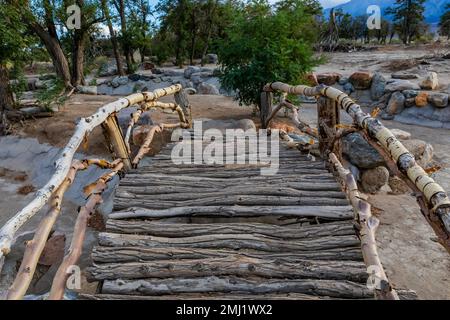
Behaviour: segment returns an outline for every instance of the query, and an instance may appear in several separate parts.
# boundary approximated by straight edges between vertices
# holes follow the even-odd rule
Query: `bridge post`
[[[125,143],[123,134],[117,119],[116,114],[111,114],[102,125],[104,131],[105,137],[109,145],[115,159],[119,158],[123,160],[125,170],[128,171],[132,169],[131,160]]]
[[[261,125],[263,129],[267,129],[268,125],[269,125],[268,120],[272,111],[273,99],[273,92],[267,91],[263,91],[261,94],[261,103],[260,107],[261,107],[260,113]]]
[[[335,100],[324,97],[319,97],[318,100],[318,120],[319,142],[319,147],[321,155],[325,160],[328,156],[328,154],[333,153],[337,156],[339,160],[342,160],[341,142],[337,137],[337,130],[336,126],[340,123],[340,111],[337,103]]]

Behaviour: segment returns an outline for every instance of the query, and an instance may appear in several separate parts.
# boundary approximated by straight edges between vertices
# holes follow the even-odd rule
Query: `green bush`
[[[275,7],[271,7],[266,0],[254,0],[244,7],[236,17],[234,22],[227,31],[228,38],[218,42],[218,51],[222,74],[220,78],[222,86],[226,89],[236,91],[239,102],[246,105],[256,104],[260,107],[260,94],[265,84],[276,81],[280,81],[295,84],[300,83],[304,74],[312,69],[320,61],[313,56],[313,44],[317,38],[318,30],[316,16],[320,14],[320,5],[315,0],[287,0],[279,2]]]

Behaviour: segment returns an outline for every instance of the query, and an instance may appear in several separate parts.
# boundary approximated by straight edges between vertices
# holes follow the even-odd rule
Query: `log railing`
[[[399,177],[405,181],[414,193],[422,213],[438,237],[440,243],[450,253],[450,201],[444,189],[429,176],[423,168],[418,165],[414,157],[391,132],[378,120],[370,115],[363,112],[360,106],[353,101],[348,95],[335,88],[322,85],[311,87],[301,85],[293,86],[279,82],[269,84],[265,87],[261,97],[262,105],[266,107],[260,110],[267,115],[262,118],[263,126],[267,126],[274,115],[283,106],[290,108],[293,112],[293,120],[301,130],[311,136],[319,139],[321,157],[329,160],[331,169],[336,173],[344,188],[353,206],[361,240],[364,259],[368,268],[373,268],[377,270],[377,277],[383,282],[377,292],[380,298],[389,299],[399,299],[397,295],[390,285],[381,264],[377,251],[375,236],[379,221],[371,215],[370,205],[358,191],[357,184],[352,174],[342,166],[340,140],[346,134],[351,132],[360,131],[365,139],[383,156],[389,168]],[[297,109],[287,102],[286,95],[300,95],[316,97],[318,102],[318,133],[299,121]],[[339,126],[340,108],[344,110],[353,118],[353,127]],[[272,101],[274,92],[280,92],[282,96],[278,107],[272,108]]]
[[[93,184],[86,186],[84,190],[87,197],[87,203],[79,211],[70,248],[57,272],[52,285],[49,299],[59,300],[63,298],[69,267],[76,264],[80,256],[88,220],[102,200],[102,195],[107,187],[107,183],[122,171],[127,171],[137,166],[144,155],[150,151],[150,145],[156,133],[161,132],[165,129],[184,128],[190,128],[188,109],[190,108],[186,94],[182,89],[181,85],[175,85],[170,87],[153,91],[134,94],[106,105],[98,110],[94,115],[80,120],[73,135],[55,163],[55,172],[46,185],[37,192],[36,196],[31,202],[8,221],[0,230],[0,272],[5,256],[10,253],[16,232],[48,203],[50,207],[48,212],[39,223],[33,239],[27,242],[23,259],[17,275],[7,294],[7,299],[16,300],[21,299],[25,296],[34,275],[35,270],[53,227],[60,213],[64,194],[73,182],[78,171],[84,170],[93,165],[109,170]],[[142,114],[152,108],[169,109],[178,114],[179,123],[173,124],[159,124],[152,127],[139,150],[133,155],[129,142],[132,130]],[[82,144],[86,143],[91,132],[98,126],[102,127],[113,157],[113,162],[98,159],[74,160],[75,153]],[[135,105],[139,107],[132,117],[125,135],[120,128],[117,118],[117,113],[121,110]],[[158,99],[174,94],[176,103],[160,103]]]

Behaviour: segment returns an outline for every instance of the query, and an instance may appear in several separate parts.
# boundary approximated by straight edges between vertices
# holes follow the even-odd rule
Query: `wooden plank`
[[[181,279],[151,279],[129,280],[105,280],[102,292],[106,294],[155,295],[171,295],[183,293],[239,293],[257,295],[266,294],[299,293],[317,296],[326,296],[339,298],[360,299],[373,298],[373,292],[365,285],[348,281],[324,280],[279,280],[261,279],[253,280],[231,277],[209,277],[205,278]]]
[[[139,262],[162,260],[203,259],[212,258],[217,258],[231,256],[241,256],[262,259],[271,260],[275,262],[282,261],[289,263],[298,263],[305,260],[316,260],[363,261],[362,253],[358,246],[352,247],[338,248],[316,251],[278,253],[266,252],[240,249],[239,251],[222,249],[209,249],[178,247],[172,247],[152,248],[140,246],[128,247],[111,247],[95,246],[92,252],[92,258],[94,262],[99,263]]]
[[[156,237],[152,236],[106,233],[99,233],[99,245],[112,247],[135,246],[154,248],[173,247],[182,247],[212,249],[231,249],[235,250],[248,249],[269,252],[299,252],[325,250],[337,248],[354,247],[359,246],[360,242],[356,236],[324,237],[313,239],[306,239],[295,241],[284,241],[262,236],[246,235],[238,235],[234,234],[230,235],[224,234],[178,238]]]
[[[170,223],[157,221],[128,221],[109,219],[106,224],[106,231],[111,233],[134,234],[152,235],[153,236],[177,238],[217,234],[250,234],[267,236],[272,238],[285,239],[293,239],[316,238],[327,236],[334,236],[355,235],[355,231],[353,225],[347,221],[343,222],[322,224],[310,226],[283,227],[269,224],[257,223],[225,223],[203,224]]]
[[[235,206],[209,206],[187,207],[179,207],[157,210],[159,209],[131,208],[123,211],[110,214],[110,219],[125,219],[148,218],[165,218],[172,217],[195,216],[226,217],[243,217],[266,216],[280,216],[303,217],[318,217],[333,220],[344,220],[353,219],[354,215],[351,206],[282,206]]]

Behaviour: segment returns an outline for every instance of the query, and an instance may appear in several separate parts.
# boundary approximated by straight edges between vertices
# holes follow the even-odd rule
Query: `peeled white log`
[[[24,225],[27,221],[40,211],[45,204],[47,204],[53,192],[59,188],[68,174],[75,153],[83,141],[95,128],[103,123],[110,115],[130,106],[145,101],[152,101],[164,96],[175,93],[181,90],[181,85],[175,85],[168,88],[156,90],[152,92],[147,92],[134,94],[111,103],[104,106],[96,113],[90,117],[81,119],[77,126],[74,134],[66,146],[61,152],[61,156],[55,163],[55,172],[47,184],[36,193],[36,197],[24,208],[15,215],[4,225],[0,231],[0,249],[1,255],[6,255],[10,252],[11,246],[14,240],[14,236],[18,229]]]

